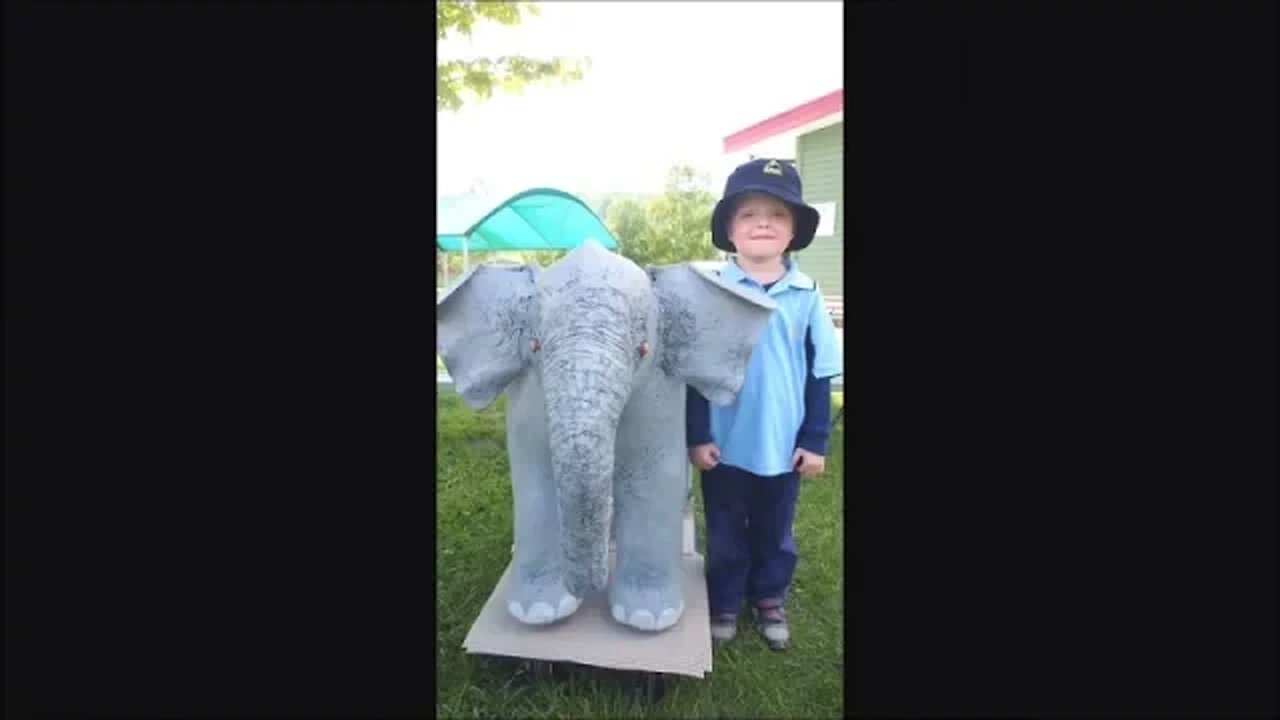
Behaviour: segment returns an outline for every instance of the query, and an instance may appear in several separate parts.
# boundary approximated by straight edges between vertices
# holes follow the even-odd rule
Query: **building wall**
[[[844,214],[843,191],[843,122],[806,134],[800,135],[796,141],[796,160],[803,184],[804,199],[808,204],[835,203],[835,215],[834,234],[826,237],[819,235],[809,247],[797,254],[798,263],[805,272],[815,279],[824,295],[843,295],[843,257],[844,253],[843,232]]]

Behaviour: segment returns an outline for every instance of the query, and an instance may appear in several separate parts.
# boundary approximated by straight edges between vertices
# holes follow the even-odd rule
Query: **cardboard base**
[[[464,640],[463,647],[470,653],[569,662],[621,670],[668,673],[700,678],[712,670],[712,653],[703,558],[696,554],[684,554],[682,558],[683,588],[686,607],[679,621],[669,629],[656,633],[640,631],[615,622],[607,606],[607,590],[594,592],[584,598],[582,606],[570,617],[550,625],[534,626],[520,623],[506,611],[507,587],[512,580],[513,568],[509,565]],[[610,552],[611,577],[616,557]]]

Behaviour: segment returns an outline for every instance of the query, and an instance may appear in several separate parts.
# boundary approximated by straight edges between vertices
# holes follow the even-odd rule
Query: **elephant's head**
[[[524,265],[482,265],[462,277],[438,302],[438,350],[462,398],[475,410],[489,405],[520,373],[540,365],[546,408],[553,474],[557,488],[566,581],[573,592],[582,593],[588,584],[600,590],[606,582],[616,430],[638,374],[660,371],[676,382],[690,384],[715,404],[731,404],[741,386],[753,344],[775,305],[766,298],[749,294],[685,263],[645,271],[625,258],[589,241],[546,270]]]

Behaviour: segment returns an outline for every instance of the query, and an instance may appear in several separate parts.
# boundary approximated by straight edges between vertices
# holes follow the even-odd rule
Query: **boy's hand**
[[[825,457],[801,448],[797,448],[793,456],[792,462],[795,469],[799,471],[801,477],[807,479],[815,477],[823,474],[825,467]]]
[[[689,451],[690,462],[700,470],[704,471],[712,469],[719,463],[720,457],[720,452],[717,446],[713,442],[693,447]]]

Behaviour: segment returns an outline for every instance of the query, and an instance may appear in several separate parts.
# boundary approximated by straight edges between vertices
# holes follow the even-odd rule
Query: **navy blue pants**
[[[706,574],[710,614],[736,614],[746,598],[753,605],[768,600],[770,606],[784,602],[799,557],[792,532],[799,489],[799,476],[794,472],[776,476],[759,476],[735,467],[721,464],[701,474],[707,539]]]

